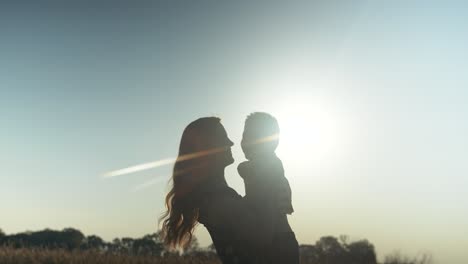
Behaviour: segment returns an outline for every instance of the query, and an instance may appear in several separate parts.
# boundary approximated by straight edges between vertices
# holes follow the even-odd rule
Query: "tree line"
[[[0,246],[6,246],[14,248],[33,248],[54,249],[77,250],[93,250],[108,253],[135,255],[145,255],[160,256],[166,254],[180,254],[177,252],[172,252],[166,249],[163,244],[160,232],[149,234],[139,238],[124,237],[120,238],[116,238],[110,242],[108,242],[96,235],[85,236],[80,230],[72,228],[66,228],[62,230],[46,229],[33,232],[29,231],[16,234],[7,235],[0,229]],[[199,247],[197,239],[194,238],[188,248],[182,254],[193,254],[197,252],[209,251]]]
[[[6,246],[12,248],[31,248],[77,250],[89,250],[96,251],[108,254],[116,254],[154,256],[183,255],[196,256],[215,256],[216,252],[213,244],[206,248],[200,247],[197,238],[194,236],[187,249],[182,252],[176,252],[168,250],[164,245],[162,239],[162,234],[158,232],[151,234],[145,235],[139,238],[132,238],[128,237],[116,238],[110,242],[105,241],[98,236],[94,235],[85,236],[81,231],[73,228],[66,228],[60,231],[56,230],[46,229],[34,232],[24,232],[15,234],[7,235],[0,228],[0,246]],[[300,245],[300,249],[301,263],[308,264],[377,264],[377,256],[374,245],[365,239],[351,242],[347,236],[341,236],[337,238],[332,236],[323,236],[314,244],[304,244]],[[432,262],[431,256],[426,254],[416,258],[410,258],[395,252],[395,253],[385,256],[383,264],[428,264]]]

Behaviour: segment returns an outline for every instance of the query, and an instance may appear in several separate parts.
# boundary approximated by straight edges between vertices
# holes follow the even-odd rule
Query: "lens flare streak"
[[[156,161],[145,163],[129,167],[105,173],[101,176],[104,178],[110,178],[114,177],[133,173],[158,167],[171,164],[177,161],[184,161],[201,157],[210,155],[221,152],[226,151],[228,147],[222,147],[220,148],[215,148],[188,154],[179,156],[178,158],[169,158],[163,159]]]
[[[147,188],[160,182],[161,180],[166,178],[167,177],[157,176],[152,179],[148,181],[143,183],[136,186],[132,189],[132,192],[136,192]]]
[[[162,166],[170,164],[175,162],[177,160],[174,158],[165,158],[167,159],[157,160],[159,161],[150,162],[129,167],[109,172],[106,173],[102,175],[105,178],[109,178],[113,177],[132,173],[145,170]]]

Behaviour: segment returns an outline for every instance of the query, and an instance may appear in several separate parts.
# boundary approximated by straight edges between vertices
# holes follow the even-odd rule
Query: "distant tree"
[[[24,245],[30,247],[44,247],[53,248],[62,246],[66,245],[64,240],[61,236],[60,231],[56,231],[49,229],[45,229],[40,231],[35,232],[25,233]]]
[[[84,236],[79,230],[74,229],[70,228],[67,228],[61,231],[57,231],[49,229],[45,229],[40,231],[34,232],[29,231],[12,235],[6,236],[4,237],[3,241],[4,245],[5,243],[16,248],[29,247],[54,248],[62,248],[71,250],[79,248],[82,243]]]
[[[216,252],[216,248],[214,244],[213,243],[211,244],[207,247],[208,251],[213,252],[217,253]]]
[[[343,234],[339,236],[338,239],[340,243],[340,245],[341,243],[343,247],[346,247],[349,243],[349,236]]]
[[[122,244],[121,240],[119,238],[115,238],[111,243],[108,243],[108,248],[107,246],[108,251],[112,252],[113,253],[125,253],[125,251]]]
[[[347,245],[346,246],[350,255],[350,263],[361,264],[375,264],[377,263],[377,259],[376,254],[374,247],[369,241],[365,240],[361,240],[359,241],[353,242]]]
[[[403,255],[398,251],[396,251],[392,253],[386,256],[385,256],[383,264],[432,264],[433,260],[431,254],[425,253],[424,253],[419,256],[412,258]]]
[[[366,240],[363,240],[350,243],[348,236],[341,236],[338,238],[331,236],[324,236],[317,241],[315,245],[300,245],[300,251],[301,263],[306,264],[344,264],[342,263],[351,264],[376,264],[376,254],[373,245]]]
[[[106,247],[106,243],[103,239],[98,236],[94,235],[91,235],[84,238],[83,243],[82,243],[80,248],[83,249],[88,249],[86,250],[93,249],[98,250],[100,251],[105,249]]]
[[[190,242],[186,247],[184,250],[183,254],[186,255],[192,255],[200,250],[198,239],[194,236],[192,236],[192,238]]]
[[[164,247],[159,235],[156,233],[152,234],[146,235],[144,237],[134,240],[132,246],[132,253],[136,255],[146,255],[159,256],[163,253]]]
[[[6,237],[6,234],[2,231],[4,230],[0,229],[0,246],[4,244],[4,241]]]
[[[78,249],[83,242],[83,241],[85,237],[82,232],[76,229],[72,228],[66,228],[61,231],[60,237],[66,249],[72,250],[73,249]]]
[[[133,247],[134,239],[129,237],[125,237],[120,240],[121,242],[121,251],[122,253],[131,254],[133,253]]]
[[[217,256],[217,252],[215,247],[213,243],[211,244],[207,247],[206,248],[204,251],[204,252],[206,256],[210,256],[216,258]]]
[[[320,260],[321,253],[317,248],[315,245],[301,245],[299,248],[300,253],[301,263],[319,263],[319,258]]]
[[[319,262],[322,263],[335,264],[347,263],[349,262],[346,250],[343,246],[338,240],[338,239],[332,236],[326,236],[320,238],[316,243],[316,247],[319,253]]]

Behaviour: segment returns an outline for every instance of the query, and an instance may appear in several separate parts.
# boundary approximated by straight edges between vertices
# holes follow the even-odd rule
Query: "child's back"
[[[281,160],[273,153],[269,155],[262,156],[252,160],[241,163],[238,168],[240,176],[244,179],[245,189],[245,199],[252,207],[269,207],[277,215],[282,215],[291,214],[294,212],[292,204],[291,191],[289,183],[284,174],[283,166]]]

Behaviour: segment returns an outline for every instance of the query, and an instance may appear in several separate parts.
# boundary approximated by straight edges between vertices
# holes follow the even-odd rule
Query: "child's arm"
[[[294,211],[292,204],[292,194],[290,186],[288,180],[283,176],[278,187],[279,187],[278,194],[278,208],[281,213],[287,214],[291,215]]]

